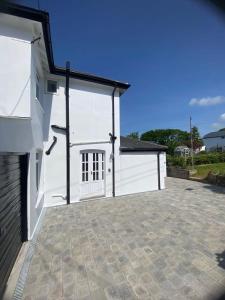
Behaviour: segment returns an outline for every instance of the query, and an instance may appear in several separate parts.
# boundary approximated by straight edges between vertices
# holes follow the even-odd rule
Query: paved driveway
[[[104,200],[95,200],[72,205],[48,209],[44,221],[30,268],[24,292],[24,299],[89,299],[93,300],[112,299],[211,299],[218,292],[225,291],[225,266],[223,262],[225,247],[225,193],[221,189],[205,184],[177,179],[168,178],[166,190],[121,197]]]

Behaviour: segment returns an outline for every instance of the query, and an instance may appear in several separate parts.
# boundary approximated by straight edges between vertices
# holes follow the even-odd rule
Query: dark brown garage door
[[[26,205],[27,175],[27,156],[25,155],[6,154],[4,155],[0,153],[0,300],[4,290],[9,276],[23,242],[27,237]]]

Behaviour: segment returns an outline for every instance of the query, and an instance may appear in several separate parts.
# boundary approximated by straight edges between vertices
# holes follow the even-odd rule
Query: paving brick
[[[205,184],[172,178],[168,178],[166,190],[93,201],[47,209],[46,215],[38,239],[38,243],[30,267],[23,298],[29,300],[45,299],[70,300],[148,299],[155,300],[164,299],[186,299],[205,300],[220,290],[225,289],[225,263],[218,258],[223,256],[224,247],[225,217],[224,190]]]

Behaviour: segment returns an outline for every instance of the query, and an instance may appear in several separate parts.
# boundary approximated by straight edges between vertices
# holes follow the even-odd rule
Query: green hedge
[[[184,158],[182,157],[167,155],[167,165],[171,166],[171,165],[173,166],[186,167],[186,163]]]
[[[194,155],[194,165],[199,165],[216,163],[225,162],[225,153],[212,152],[210,153],[198,154]],[[176,156],[167,155],[167,164],[170,165],[178,166],[183,167],[190,166],[191,164],[191,157],[188,157],[185,161],[185,158]]]

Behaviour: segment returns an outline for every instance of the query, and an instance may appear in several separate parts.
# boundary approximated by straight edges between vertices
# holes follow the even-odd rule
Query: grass
[[[196,165],[194,168],[197,172],[191,176],[195,177],[202,178],[208,177],[207,176],[210,171],[216,174],[225,175],[225,162],[223,163],[206,164],[202,165]]]

